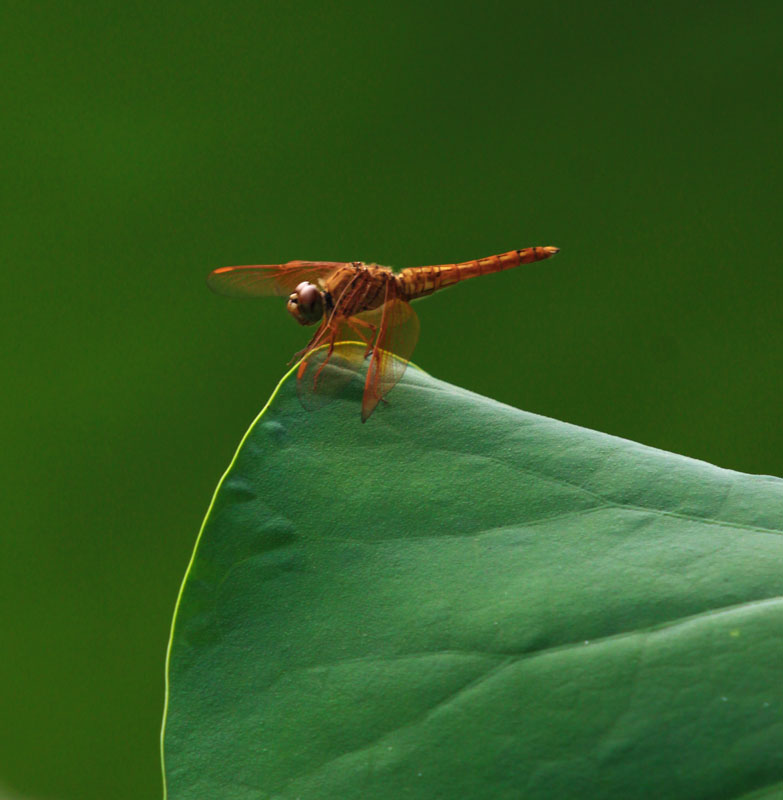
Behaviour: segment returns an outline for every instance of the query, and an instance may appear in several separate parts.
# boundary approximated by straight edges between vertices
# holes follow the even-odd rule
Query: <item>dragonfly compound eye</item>
[[[289,299],[287,306],[290,313],[303,325],[309,325],[317,322],[323,317],[324,305],[323,293],[313,284],[308,282],[301,282],[295,289]]]

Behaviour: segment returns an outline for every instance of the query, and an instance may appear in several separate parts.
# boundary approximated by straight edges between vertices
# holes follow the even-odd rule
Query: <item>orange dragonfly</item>
[[[364,383],[361,417],[364,423],[379,403],[401,378],[412,355],[419,335],[419,321],[409,302],[466,279],[504,270],[550,257],[558,252],[558,247],[531,247],[461,263],[407,268],[396,274],[388,267],[358,262],[292,261],[284,264],[239,266],[218,268],[208,275],[208,285],[215,292],[232,297],[287,296],[287,309],[301,325],[319,325],[305,348],[293,357],[301,359],[297,374],[300,399],[306,408],[313,408],[338,391],[360,367],[367,357],[371,356]]]

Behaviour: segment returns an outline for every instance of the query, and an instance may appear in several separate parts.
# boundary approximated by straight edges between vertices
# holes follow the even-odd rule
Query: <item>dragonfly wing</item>
[[[369,343],[363,330],[354,324],[351,318],[333,318],[324,322],[305,350],[297,372],[297,388],[301,404],[308,410],[314,410],[327,404],[340,394],[357,373],[364,362]]]
[[[302,280],[321,285],[323,280],[337,268],[347,265],[342,262],[306,261],[292,261],[284,264],[272,265],[250,265],[218,268],[210,273],[207,279],[208,286],[218,294],[234,297],[282,296],[287,297]]]
[[[413,353],[419,334],[419,319],[409,303],[396,296],[389,298],[387,294],[387,299],[382,308],[381,320],[366,377],[362,405],[362,422],[366,421],[379,403],[401,378]]]

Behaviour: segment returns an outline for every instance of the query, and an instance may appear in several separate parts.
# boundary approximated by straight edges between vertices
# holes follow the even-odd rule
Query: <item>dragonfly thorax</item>
[[[287,310],[301,325],[313,325],[323,318],[325,303],[324,293],[315,285],[309,282],[300,282],[289,297],[287,304]]]

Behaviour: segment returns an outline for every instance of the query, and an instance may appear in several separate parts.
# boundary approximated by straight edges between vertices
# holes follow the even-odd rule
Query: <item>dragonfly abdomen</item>
[[[428,295],[440,289],[470,278],[505,270],[524,264],[548,258],[558,252],[558,247],[530,247],[484,258],[459,263],[410,268],[402,270],[397,277],[405,299],[411,300]]]

